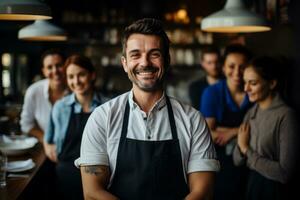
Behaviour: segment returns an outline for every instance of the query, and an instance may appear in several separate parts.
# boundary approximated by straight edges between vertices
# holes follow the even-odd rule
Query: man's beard
[[[135,77],[137,77],[139,73],[148,72],[152,72],[154,73],[160,70],[156,67],[152,66],[147,66],[141,69],[140,68],[135,70],[134,71],[134,78],[130,76],[128,76],[131,81],[140,89],[146,92],[152,92],[162,88],[163,86],[163,77],[157,77],[157,78],[153,84],[148,84],[150,85],[144,84]]]

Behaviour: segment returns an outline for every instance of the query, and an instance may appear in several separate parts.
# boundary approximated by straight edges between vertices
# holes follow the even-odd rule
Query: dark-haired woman
[[[58,192],[60,198],[65,199],[83,199],[80,171],[73,164],[74,160],[80,156],[80,146],[83,130],[90,113],[99,105],[104,101],[95,91],[93,85],[96,78],[95,69],[88,58],[78,55],[73,55],[68,58],[65,63],[65,70],[67,79],[67,83],[72,93],[57,102],[54,106],[51,115],[49,124],[44,139],[45,151],[50,160],[57,162],[56,169]]]
[[[243,193],[244,186],[243,179],[246,168],[233,166],[232,153],[235,145],[238,128],[242,121],[245,114],[251,105],[246,93],[243,90],[243,71],[249,60],[251,55],[248,49],[241,45],[230,45],[226,47],[224,55],[223,71],[225,78],[217,83],[206,88],[202,95],[201,106],[200,110],[204,116],[210,129],[217,153],[217,155],[221,165],[221,170],[217,173],[214,194],[214,200],[240,200]]]
[[[238,142],[234,152],[234,164],[239,165],[246,164],[250,170],[246,194],[246,199],[253,200],[257,200],[270,199],[274,200],[281,199],[287,199],[287,196],[284,196],[284,186],[290,179],[294,171],[297,154],[297,138],[298,130],[296,117],[294,111],[285,104],[279,94],[280,82],[281,75],[278,64],[272,57],[258,57],[251,62],[244,71],[244,78],[245,84],[244,89],[248,94],[250,101],[257,103],[247,113],[242,124],[239,129],[238,136]]]

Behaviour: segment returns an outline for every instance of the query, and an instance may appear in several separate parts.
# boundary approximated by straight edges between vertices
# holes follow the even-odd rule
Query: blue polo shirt
[[[221,123],[224,119],[224,114],[225,110],[230,113],[230,112],[235,113],[240,113],[238,112],[245,113],[250,108],[252,104],[250,103],[247,95],[245,95],[245,97],[240,107],[234,102],[232,97],[231,96],[225,79],[218,81],[217,83],[206,88],[203,93],[201,99],[200,111],[204,116],[206,118],[215,118],[217,122],[217,123]],[[243,120],[241,119],[237,119],[241,121]]]

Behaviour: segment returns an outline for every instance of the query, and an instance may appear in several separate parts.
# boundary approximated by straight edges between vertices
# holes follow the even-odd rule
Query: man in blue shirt
[[[201,53],[201,66],[205,73],[205,76],[201,77],[200,79],[193,82],[191,84],[189,87],[189,96],[191,101],[191,105],[196,109],[200,109],[201,101],[201,97],[204,90],[207,86],[214,84],[220,79],[222,75],[220,61],[220,54],[219,50],[215,47],[211,46],[208,47],[203,49]]]

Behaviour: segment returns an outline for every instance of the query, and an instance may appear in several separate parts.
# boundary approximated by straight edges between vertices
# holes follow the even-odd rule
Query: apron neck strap
[[[121,136],[121,141],[124,141],[126,139],[128,126],[129,112],[130,114],[129,109],[129,101],[127,100],[126,102],[125,111],[123,119],[122,129]]]
[[[166,96],[166,102],[168,110],[169,121],[170,123],[172,135],[173,140],[177,140],[178,139],[178,135],[177,133],[175,121],[172,107],[171,103],[168,96]]]

